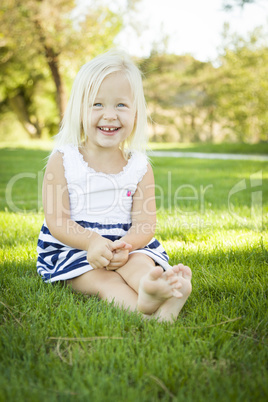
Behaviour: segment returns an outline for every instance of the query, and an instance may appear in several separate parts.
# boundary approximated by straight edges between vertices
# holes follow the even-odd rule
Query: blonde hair
[[[120,145],[125,157],[130,151],[137,150],[145,153],[148,132],[146,106],[143,89],[141,73],[130,58],[124,51],[113,49],[103,54],[98,56],[82,66],[74,81],[70,97],[62,122],[60,130],[56,137],[56,141],[55,148],[70,143],[80,147],[86,138],[89,108],[93,103],[96,97],[100,87],[105,77],[112,73],[121,72],[125,74],[130,84],[132,90],[136,112],[136,121],[133,131],[129,137]]]

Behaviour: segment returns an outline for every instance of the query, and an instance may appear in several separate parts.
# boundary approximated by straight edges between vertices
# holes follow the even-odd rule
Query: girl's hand
[[[129,256],[129,252],[132,248],[133,247],[129,244],[125,242],[120,240],[116,240],[113,244],[113,257],[109,264],[106,268],[108,270],[115,270],[126,264],[128,260]]]
[[[113,242],[110,240],[100,236],[99,238],[95,239],[94,240],[89,246],[87,252],[87,260],[91,266],[95,269],[104,268],[109,265],[109,264],[113,257]]]

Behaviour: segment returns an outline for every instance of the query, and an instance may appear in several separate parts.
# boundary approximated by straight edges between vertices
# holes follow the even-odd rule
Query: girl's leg
[[[141,278],[150,272],[155,265],[154,261],[149,257],[145,254],[139,253],[135,253],[130,255],[128,260],[126,264],[116,270],[116,271],[133,290],[138,294],[140,283]],[[163,269],[162,272],[163,274]]]
[[[158,266],[156,268],[154,261],[146,255],[142,253],[136,253],[130,255],[128,262],[123,266],[116,270],[125,281],[138,295],[137,309],[144,314],[153,314],[165,301],[173,296],[176,296],[177,289],[181,286],[178,279],[178,275],[171,270],[164,273],[162,268]]]
[[[110,302],[114,301],[115,305],[121,307],[130,311],[135,311],[137,304],[137,294],[124,280],[117,272],[113,271],[108,271],[104,268],[89,271],[82,275],[67,281],[67,282],[75,291],[83,293],[87,295],[96,295],[101,299],[106,300]]]
[[[191,292],[191,269],[180,264],[164,274],[161,267],[155,267],[154,262],[146,255],[140,253],[136,253],[131,255],[127,264],[116,271],[108,271],[105,269],[92,270],[80,276],[67,281],[68,285],[72,286],[75,291],[90,295],[96,295],[103,299],[114,303],[118,306],[133,312],[138,308],[139,311],[144,313],[145,318],[153,317],[157,318],[161,321],[167,321],[171,322],[175,320]],[[172,297],[175,291],[176,297]]]
[[[192,288],[191,283],[191,279],[192,275],[191,270],[188,266],[184,266],[182,263],[178,265],[173,267],[173,271],[177,273],[180,282],[182,286],[179,290],[181,297],[179,298],[172,297],[165,301],[159,308],[155,314],[155,317],[159,319],[159,321],[163,321],[174,322],[178,316],[181,310],[188,298],[191,292]]]

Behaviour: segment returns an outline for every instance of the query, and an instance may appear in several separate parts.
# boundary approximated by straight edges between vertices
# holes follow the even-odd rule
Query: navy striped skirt
[[[38,254],[37,265],[37,272],[43,279],[47,283],[51,282],[69,280],[93,269],[87,260],[87,251],[78,249],[72,248],[62,243],[52,236],[45,221],[39,234],[37,249]],[[83,227],[96,232],[112,241],[118,240],[125,235],[131,226],[131,224],[102,224],[83,221],[76,222]],[[171,267],[168,263],[169,258],[162,245],[154,237],[145,247],[131,252],[129,254],[138,253],[142,253],[147,255],[153,259],[157,265],[163,266],[164,271]]]

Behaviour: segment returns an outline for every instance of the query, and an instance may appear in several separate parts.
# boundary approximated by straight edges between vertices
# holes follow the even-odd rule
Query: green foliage
[[[153,141],[193,142],[198,141],[220,141],[224,140],[253,143],[268,140],[268,114],[266,106],[268,99],[267,77],[268,73],[268,51],[263,30],[259,28],[250,33],[249,38],[242,38],[237,35],[230,35],[226,25],[224,33],[222,54],[219,59],[219,67],[214,67],[210,62],[204,63],[199,61],[188,55],[182,56],[159,54],[152,54],[148,59],[140,61],[140,67],[144,74],[144,83],[145,93],[152,119],[151,131]]]
[[[148,58],[136,60],[144,75],[144,84],[145,94],[151,118],[150,135],[154,142],[220,142],[225,141],[254,143],[268,141],[268,114],[267,110],[268,92],[267,76],[268,64],[267,33],[262,29],[256,29],[245,38],[230,34],[226,25],[223,36],[223,48],[216,65],[199,61],[188,55],[175,55],[165,54],[156,44]],[[115,37],[124,25],[124,13],[121,8],[117,13],[98,2],[93,3],[86,9],[82,18],[74,13],[75,0],[38,1],[2,0],[0,7],[0,72],[3,77],[0,87],[0,115],[8,132],[15,130],[13,111],[27,133],[32,137],[43,137],[56,134],[72,82],[80,66],[93,57],[112,46]],[[127,1],[127,9],[132,11],[128,16],[129,24],[138,26],[135,6],[139,0]],[[230,0],[228,4],[246,4],[252,0]]]
[[[72,13],[76,3],[72,0],[57,0],[52,3],[48,0],[40,1],[26,0],[22,2],[18,0],[2,0],[0,8],[0,40],[0,71],[4,78],[0,86],[0,102],[2,114],[7,110],[14,111],[26,131],[33,136],[40,136],[44,127],[55,135],[60,120],[60,116],[66,103],[67,88],[74,77],[78,69],[83,63],[111,46],[114,38],[122,26],[122,19],[120,15],[112,12],[106,7],[99,6],[86,10],[82,20],[77,20]],[[46,105],[42,100],[46,97]]]
[[[189,180],[197,188],[206,183],[214,183],[212,206],[208,212],[197,211],[194,215],[178,215],[175,210],[162,210],[158,215],[157,237],[162,241],[174,264],[181,260],[193,269],[193,291],[175,324],[167,324],[144,320],[136,313],[129,314],[93,297],[89,298],[73,293],[67,286],[43,284],[36,272],[36,242],[44,214],[0,212],[1,247],[0,254],[1,269],[0,282],[0,401],[114,401],[123,402],[175,401],[264,402],[268,399],[267,352],[267,280],[268,240],[267,231],[258,231],[232,217],[223,201],[223,196],[233,184],[263,168],[263,178],[267,181],[265,165],[258,162],[239,162],[235,165],[226,161],[214,165],[206,161],[172,160],[165,158],[153,158],[156,184],[162,185],[168,198],[167,171],[171,172],[172,182],[175,187]],[[6,179],[19,172],[38,172],[47,153],[39,150],[20,150],[6,151],[4,163]],[[32,198],[31,208],[37,202],[35,182],[31,181],[32,187],[20,192],[21,206],[27,206],[26,196],[30,193]],[[247,217],[251,214],[247,192],[243,192],[236,212]],[[267,198],[263,197],[265,217],[268,210]],[[5,193],[6,181],[0,183],[1,193]]]
[[[255,2],[258,3],[258,0],[223,0],[223,6],[224,10],[229,11],[236,7],[244,8],[245,5],[255,3]]]
[[[237,35],[229,36],[227,25],[224,35],[225,45],[224,54],[222,58],[222,66],[218,69],[217,78],[213,83],[213,87],[209,90],[216,95],[217,113],[219,117],[226,121],[226,125],[228,129],[234,132],[238,141],[266,141],[268,138],[268,115],[266,106],[268,99],[268,87],[266,78],[268,73],[268,49],[265,45],[261,45],[263,35],[261,29],[257,29],[251,33],[248,40],[242,38]]]

